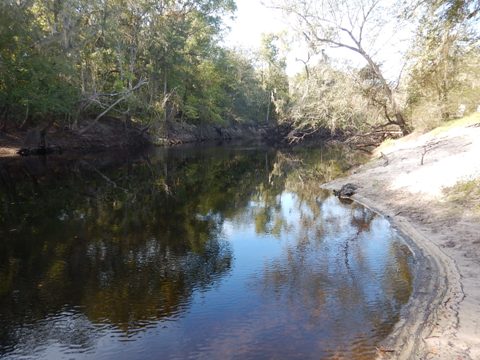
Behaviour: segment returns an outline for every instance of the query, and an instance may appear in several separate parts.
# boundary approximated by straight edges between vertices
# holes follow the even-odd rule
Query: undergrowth
[[[445,132],[450,130],[454,128],[465,127],[480,123],[480,113],[474,113],[472,114],[459,119],[453,120],[446,122],[442,125],[434,129],[430,132],[433,135],[437,135]]]
[[[472,209],[476,215],[480,215],[480,178],[475,178],[477,179],[466,180],[458,182],[457,184],[444,190],[446,196],[446,200],[467,209]]]

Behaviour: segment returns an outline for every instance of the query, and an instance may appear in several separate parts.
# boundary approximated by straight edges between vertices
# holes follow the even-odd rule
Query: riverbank
[[[412,296],[394,332],[379,351],[380,358],[403,359],[480,359],[480,290],[480,208],[478,204],[478,180],[480,176],[480,124],[476,121],[471,121],[459,126],[435,130],[423,135],[414,134],[377,149],[372,161],[352,171],[349,176],[323,185],[328,189],[336,189],[349,182],[358,185],[357,193],[353,198],[386,216],[404,237],[411,240],[411,247],[416,257],[416,278]]]
[[[194,143],[198,143],[212,141],[225,141],[242,139],[249,140],[257,139],[258,140],[265,140],[275,135],[275,127],[264,125],[247,125],[249,124],[224,126],[209,124],[191,124],[184,122],[177,122],[167,122],[166,131],[157,131],[152,133],[153,142],[158,145],[168,145],[166,146]]]
[[[84,125],[86,129],[84,132],[80,126],[78,130],[74,130],[53,125],[46,130],[45,138],[47,147],[51,147],[58,148],[60,153],[67,153],[80,156],[85,154],[103,151],[120,149],[127,150],[135,150],[149,145],[151,141],[148,135],[141,129],[131,124],[126,124],[117,119],[111,118],[103,118],[91,127],[87,121]],[[40,138],[41,126],[34,128],[30,128],[25,130],[15,129],[10,129],[6,132],[0,132],[0,157],[10,157],[19,156],[18,151],[23,148],[34,149],[41,146]]]
[[[81,125],[77,131],[53,126],[48,130],[46,138],[48,146],[59,148],[63,151],[79,155],[92,152],[120,149],[134,149],[145,146],[152,145],[166,146],[213,141],[248,140],[273,140],[277,135],[274,127],[268,126],[239,125],[223,126],[208,124],[190,124],[182,122],[169,122],[165,129],[161,130],[152,128],[148,129],[138,127],[131,123],[127,124],[118,119],[110,118],[103,118],[90,128],[86,122],[85,127],[89,127],[87,131],[83,132]],[[38,147],[38,143],[32,145],[32,141],[27,140],[32,129],[26,130],[12,129],[5,133],[0,132],[0,157],[18,156],[18,152],[21,148]]]

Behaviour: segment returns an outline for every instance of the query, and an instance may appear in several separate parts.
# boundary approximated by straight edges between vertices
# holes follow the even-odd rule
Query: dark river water
[[[412,290],[412,254],[386,220],[357,204],[343,202],[318,188],[321,183],[338,176],[357,160],[338,149],[282,151],[261,147],[225,147],[159,149],[134,156],[121,153],[98,155],[76,161],[34,158],[3,162],[0,166],[0,359],[372,359],[379,342],[389,334]]]

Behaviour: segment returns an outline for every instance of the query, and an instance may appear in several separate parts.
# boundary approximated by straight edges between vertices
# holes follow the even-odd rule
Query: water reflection
[[[287,192],[282,198],[284,216],[288,218],[292,241],[287,241],[280,256],[266,262],[263,270],[252,283],[252,288],[261,293],[271,308],[277,307],[271,321],[281,326],[286,335],[294,336],[296,346],[286,358],[296,357],[297,345],[305,352],[301,357],[311,358],[313,353],[319,358],[367,359],[374,357],[374,346],[387,335],[402,306],[408,299],[411,284],[408,251],[401,243],[392,241],[388,223],[371,212],[355,204],[341,206],[336,198],[329,197],[322,201],[313,209],[301,202],[297,196]],[[280,338],[277,347],[278,355],[285,356]]]
[[[127,154],[113,158],[92,158],[81,161],[45,161],[9,162],[0,164],[0,358],[200,358],[371,358],[376,344],[388,334],[411,291],[410,254],[389,228],[388,223],[373,213],[354,204],[343,204],[318,189],[318,184],[337,176],[355,161],[336,149],[287,152],[255,147],[221,148],[159,150],[134,157]]]

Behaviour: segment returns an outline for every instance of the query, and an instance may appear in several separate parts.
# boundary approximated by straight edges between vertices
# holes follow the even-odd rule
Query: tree
[[[373,127],[377,126],[379,117],[378,104],[373,105],[370,97],[364,97],[363,89],[360,85],[360,76],[354,68],[348,71],[337,69],[327,61],[323,61],[315,66],[311,66],[308,72],[297,75],[292,84],[292,100],[289,114],[293,122],[294,131],[291,135],[290,142],[295,142],[321,130],[328,130],[331,135],[338,133],[349,134],[370,132]]]
[[[16,125],[54,120],[82,131],[91,129],[84,119],[94,119],[93,123],[106,115],[151,126],[156,124],[160,132],[167,121],[208,122],[222,124],[232,121],[263,121],[267,102],[259,73],[253,68],[253,60],[223,49],[219,44],[223,31],[222,20],[236,9],[234,0],[106,0],[99,1],[79,0],[5,0],[0,5],[0,119]],[[243,108],[240,104],[252,106],[252,110]]]
[[[6,125],[6,120],[11,119],[21,126],[25,126],[30,119],[37,119],[43,116],[64,117],[72,112],[78,94],[75,88],[69,81],[74,70],[71,65],[63,56],[63,51],[57,43],[43,42],[46,35],[45,29],[39,24],[32,9],[9,2],[1,2],[0,7],[0,118],[4,123],[0,128]]]
[[[480,13],[480,1],[476,0],[428,0],[424,2],[431,8],[439,12],[442,18],[450,21],[454,21],[472,19],[478,17]]]
[[[388,112],[393,115],[389,123],[398,126],[404,135],[408,134],[411,130],[399,104],[394,84],[390,83],[382,72],[380,64],[374,60],[375,51],[370,45],[374,43],[372,38],[377,36],[387,21],[388,16],[380,0],[358,0],[354,1],[348,0],[330,1],[300,0],[302,1],[285,0],[276,2],[274,6],[281,9],[298,20],[298,27],[312,50],[318,53],[324,46],[336,49],[344,49],[359,55],[366,63],[372,74],[381,85],[381,89],[388,102]]]
[[[468,99],[468,89],[476,86],[471,82],[479,76],[471,72],[471,64],[478,52],[478,47],[475,43],[476,37],[471,25],[469,19],[476,16],[474,2],[454,1],[427,1],[420,5],[415,4],[415,8],[419,18],[419,24],[414,43],[409,55],[411,63],[409,71],[408,91],[410,108],[414,111],[422,107],[430,109],[429,114],[425,111],[420,115],[424,117],[439,117],[443,120],[448,120],[458,108],[460,102],[464,104]],[[457,93],[464,93],[459,103]],[[409,11],[413,15],[412,6]]]
[[[259,58],[262,70],[262,76],[264,87],[267,93],[267,109],[265,121],[268,125],[272,118],[272,113],[277,115],[277,117],[284,113],[287,100],[288,100],[288,78],[286,74],[286,61],[285,57],[281,55],[279,47],[277,43],[280,39],[279,35],[269,33],[271,34],[263,34],[261,46],[259,53]]]
[[[461,57],[462,49],[459,47],[457,35],[450,26],[446,27],[441,26],[436,22],[429,21],[424,23],[417,37],[416,47],[412,52],[414,63],[411,70],[409,86],[411,100],[416,102],[415,98],[430,98],[440,111],[442,120],[448,120],[450,116],[449,95],[457,85],[457,79],[458,67]]]

